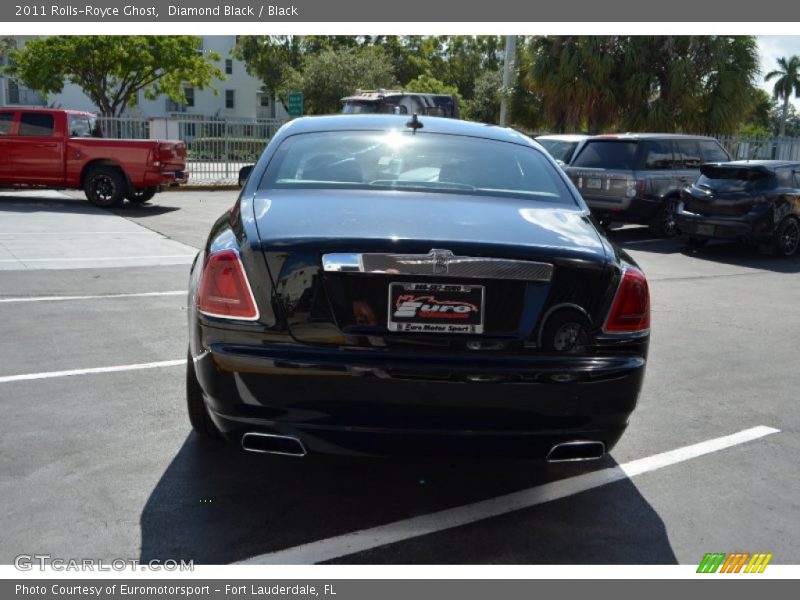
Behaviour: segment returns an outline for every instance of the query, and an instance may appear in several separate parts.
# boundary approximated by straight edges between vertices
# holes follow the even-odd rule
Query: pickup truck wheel
[[[124,199],[126,192],[126,183],[124,177],[117,169],[110,167],[98,167],[91,170],[86,177],[84,188],[85,193],[90,202],[100,207],[106,208],[117,207],[121,205]]]
[[[800,245],[800,223],[795,217],[787,217],[781,224],[778,229],[775,242],[775,252],[780,256],[788,258],[796,254]]]
[[[673,238],[677,233],[677,227],[676,216],[678,203],[676,199],[672,198],[665,199],[661,208],[658,213],[657,217],[651,225],[652,231],[657,235],[664,238]]]
[[[133,192],[128,194],[127,198],[130,203],[138,205],[146,203],[154,197],[157,191],[156,186],[151,186],[146,188],[136,188]]]

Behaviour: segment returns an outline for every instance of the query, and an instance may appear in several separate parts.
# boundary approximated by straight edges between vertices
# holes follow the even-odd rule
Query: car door
[[[676,181],[676,187],[680,189],[695,182],[700,174],[700,166],[704,163],[698,142],[695,140],[675,140],[676,162],[676,169],[674,174]]]
[[[654,138],[643,141],[642,166],[645,172],[648,190],[647,196],[652,200],[659,200],[669,193],[675,186],[676,170],[675,172],[676,160],[672,140]]]
[[[10,183],[13,170],[11,164],[12,158],[11,156],[14,142],[12,134],[14,123],[15,111],[11,110],[0,111],[0,183]]]
[[[18,182],[23,183],[46,185],[59,185],[64,183],[63,137],[56,135],[55,119],[56,115],[52,113],[22,110],[20,115],[17,135],[15,136],[12,160],[13,176]]]

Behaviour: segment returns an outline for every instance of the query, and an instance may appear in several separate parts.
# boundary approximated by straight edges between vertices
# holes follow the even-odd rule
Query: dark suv
[[[700,245],[709,239],[724,239],[765,246],[772,246],[777,254],[787,257],[794,256],[800,247],[800,162],[762,160],[758,161],[740,161],[702,166],[699,180],[683,191],[677,213],[677,225],[679,232],[687,236],[690,244]]]
[[[596,136],[587,140],[580,152],[565,170],[600,223],[605,225],[613,221],[647,224],[660,236],[670,237],[676,234],[675,215],[682,188],[693,183],[700,175],[700,166],[705,163],[729,161],[730,157],[716,139],[708,137],[674,134],[634,134]]]

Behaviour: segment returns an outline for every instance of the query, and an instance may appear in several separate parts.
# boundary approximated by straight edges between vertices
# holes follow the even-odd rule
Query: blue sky
[[[765,74],[777,68],[776,59],[784,56],[788,57],[795,54],[800,55],[800,36],[757,36],[761,60],[761,73],[759,76],[759,82],[762,88],[771,94],[774,81],[768,83],[763,80]],[[800,99],[793,98],[793,102],[800,111]]]

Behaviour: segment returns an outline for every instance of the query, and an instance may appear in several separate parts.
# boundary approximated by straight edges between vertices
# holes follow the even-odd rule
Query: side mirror
[[[243,167],[239,170],[238,179],[238,183],[239,187],[243,187],[255,165],[248,165]]]

